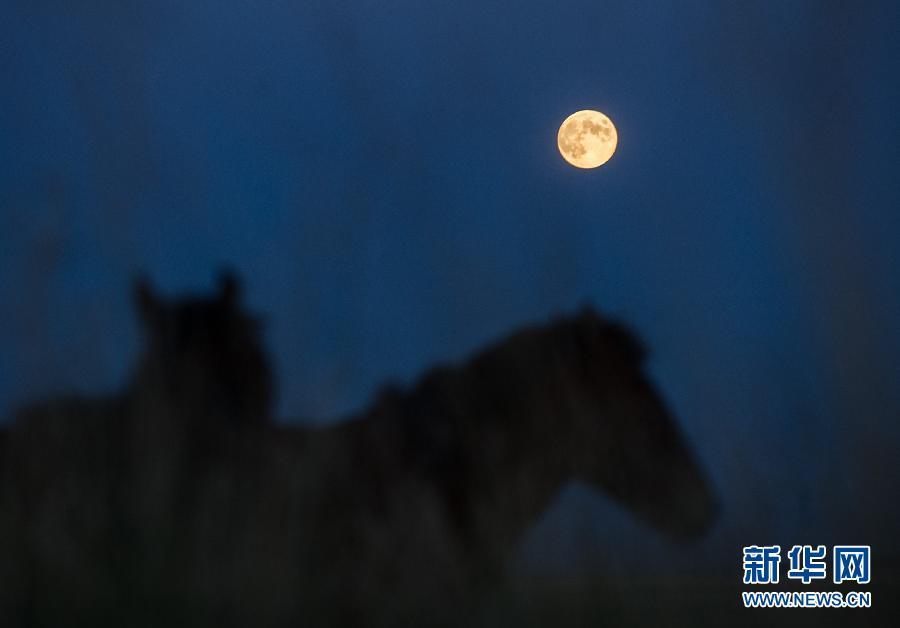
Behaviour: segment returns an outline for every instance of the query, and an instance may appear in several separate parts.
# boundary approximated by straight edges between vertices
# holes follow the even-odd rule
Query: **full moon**
[[[563,122],[558,131],[558,149],[563,158],[570,164],[576,167],[586,169],[595,168],[607,162],[615,152],[617,145],[617,131],[611,120],[603,113],[592,110],[581,110],[570,115]]]

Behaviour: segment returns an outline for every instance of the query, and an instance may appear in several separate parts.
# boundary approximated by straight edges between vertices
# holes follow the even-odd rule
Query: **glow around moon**
[[[576,167],[586,169],[595,168],[607,162],[612,156],[616,150],[618,138],[616,129],[612,122],[607,116],[600,112],[592,110],[580,110],[567,117],[559,128],[558,137],[558,147],[561,155],[568,163]]]

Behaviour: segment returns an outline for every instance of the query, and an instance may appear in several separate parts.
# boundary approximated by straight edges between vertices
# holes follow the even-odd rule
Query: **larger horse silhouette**
[[[92,625],[356,625],[399,622],[460,623],[499,577],[521,538],[569,480],[581,480],[621,502],[638,517],[674,539],[696,538],[706,530],[716,514],[713,494],[666,407],[643,372],[643,350],[630,331],[590,310],[516,332],[459,365],[433,368],[407,390],[386,389],[367,411],[325,428],[277,425],[271,418],[272,379],[259,338],[258,323],[242,310],[237,280],[226,275],[217,296],[163,301],[145,281],[138,283],[135,300],[145,339],[140,363],[124,392],[105,399],[61,399],[24,408],[3,438],[3,473],[0,518],[0,596],[3,625],[72,625],[78,618]]]

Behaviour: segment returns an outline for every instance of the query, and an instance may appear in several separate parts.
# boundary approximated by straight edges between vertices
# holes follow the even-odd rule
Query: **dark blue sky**
[[[755,2],[740,9],[718,2],[275,1],[99,2],[30,1],[4,3],[0,26],[0,409],[52,392],[110,392],[123,382],[137,347],[128,282],[144,269],[168,292],[207,290],[219,265],[229,262],[245,276],[249,303],[268,317],[268,344],[277,360],[283,417],[329,419],[362,407],[384,380],[406,381],[435,361],[454,360],[518,326],[591,303],[632,323],[652,347],[651,369],[725,497],[726,515],[710,547],[721,548],[731,569],[731,542],[819,542],[834,533],[834,542],[867,542],[900,527],[894,499],[900,476],[900,329],[900,181],[898,6],[894,3]],[[613,161],[594,172],[569,168],[555,151],[556,128],[566,115],[580,108],[600,108],[616,122],[621,140]],[[570,493],[562,511],[583,513],[545,522],[543,547],[578,517],[605,530],[597,542],[604,559],[628,563],[607,541],[644,534],[607,503]]]

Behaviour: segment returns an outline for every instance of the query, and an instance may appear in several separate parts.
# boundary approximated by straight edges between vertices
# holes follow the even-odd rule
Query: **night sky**
[[[4,3],[0,18],[0,403],[3,416],[28,399],[67,392],[110,394],[126,381],[139,341],[130,302],[131,280],[143,270],[168,294],[210,290],[223,263],[241,272],[249,305],[264,314],[280,385],[279,415],[286,420],[327,421],[362,408],[385,381],[407,383],[433,363],[458,360],[517,327],[590,304],[631,323],[651,348],[650,368],[722,496],[724,516],[712,537],[684,557],[610,503],[575,487],[536,529],[525,552],[547,562],[593,561],[619,570],[639,566],[658,552],[737,574],[741,543],[872,543],[873,562],[898,552],[900,463],[900,172],[900,5],[894,2],[649,2],[341,1],[234,0],[170,2],[30,0]],[[619,150],[606,166],[587,172],[567,166],[556,150],[556,131],[567,114],[584,107],[604,111],[619,128]]]

